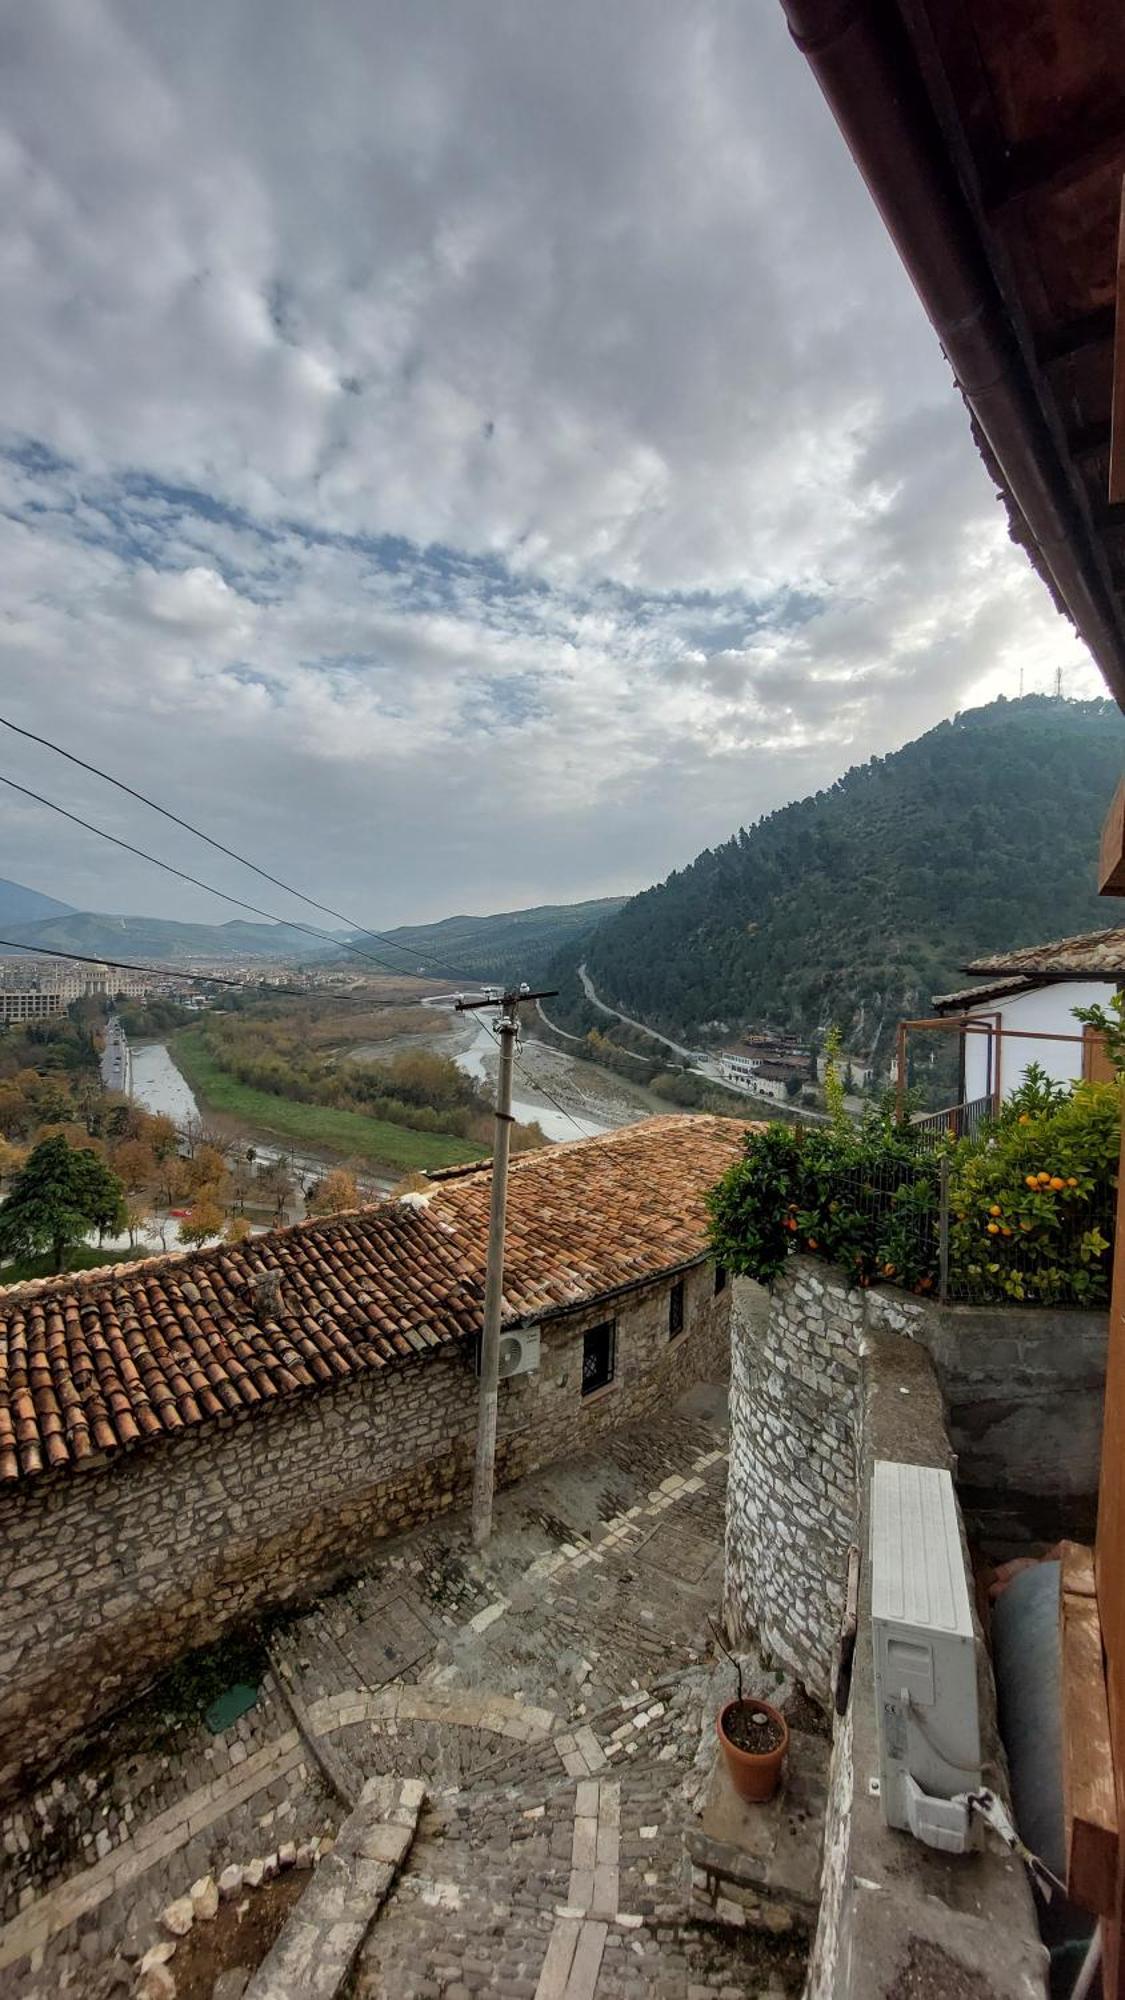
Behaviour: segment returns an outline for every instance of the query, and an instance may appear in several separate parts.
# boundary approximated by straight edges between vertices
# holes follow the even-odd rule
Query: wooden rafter
[[[1108,1916],[1114,1912],[1118,1853],[1118,1829],[1102,1642],[1091,1550],[1065,1541],[1062,1545],[1060,1590],[1063,1772],[1068,1894],[1081,1907],[1095,1915]]]
[[[1116,280],[1116,307],[1108,497],[1110,503],[1125,502],[1125,181],[1123,181],[1118,238]]]

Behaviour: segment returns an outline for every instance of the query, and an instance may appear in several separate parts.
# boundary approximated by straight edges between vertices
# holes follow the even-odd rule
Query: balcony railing
[[[984,1096],[934,1112],[918,1114],[910,1120],[912,1126],[924,1143],[936,1145],[950,1137],[960,1138],[976,1136],[982,1125],[994,1114],[994,1105],[991,1096]]]

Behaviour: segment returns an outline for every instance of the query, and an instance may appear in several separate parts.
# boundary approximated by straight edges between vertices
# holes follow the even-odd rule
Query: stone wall
[[[747,1280],[736,1283],[731,1342],[731,1449],[728,1497],[724,1621],[732,1639],[754,1638],[796,1672],[811,1692],[823,1698],[828,1694],[833,1651],[840,1626],[850,1549],[855,1534],[858,1341],[853,1296],[826,1267],[795,1263],[770,1296]]]
[[[365,1547],[461,1503],[471,1491],[477,1387],[469,1350],[439,1349],[404,1366],[112,1456],[88,1470],[44,1474],[0,1499],[0,1595],[6,1610],[0,1649],[0,1791],[43,1767],[64,1744],[185,1650],[206,1643],[259,1610],[310,1595],[359,1563]],[[696,1379],[712,1379],[724,1366],[731,1291],[714,1294],[714,1267],[703,1263],[685,1273],[684,1332],[669,1341],[669,1278],[544,1323],[539,1370],[501,1385],[497,1469],[502,1483],[590,1446],[600,1434],[674,1399]],[[582,1334],[608,1317],[618,1322],[614,1384],[589,1399],[581,1396]]]
[[[915,1340],[930,1352],[945,1401],[959,1484],[981,1498],[1075,1500],[1097,1492],[1107,1330],[1106,1315],[1019,1308],[945,1307],[886,1288],[849,1289],[840,1273],[816,1259],[794,1258],[769,1296],[747,1280],[736,1283],[731,1362],[732,1437],[724,1612],[728,1629],[738,1639],[755,1634],[818,1695],[827,1696],[856,1524],[860,1359],[866,1343],[883,1333]]]

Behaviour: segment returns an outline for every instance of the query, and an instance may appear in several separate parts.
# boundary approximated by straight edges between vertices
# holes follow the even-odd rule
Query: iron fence
[[[936,1150],[922,1149],[915,1159],[875,1159],[840,1168],[821,1188],[818,1208],[823,1220],[823,1241],[814,1235],[808,1246],[865,1275],[864,1282],[896,1285],[943,1302],[976,1305],[1024,1304],[1079,1309],[1105,1305],[1109,1293],[1115,1225],[1115,1190],[1108,1184],[1083,1201],[1053,1203],[1047,1217],[1021,1216],[1018,1201],[1007,1215],[1000,1204],[961,1208],[950,1187],[950,1161]]]
[[[912,1130],[924,1145],[937,1146],[950,1139],[977,1136],[985,1124],[994,1114],[993,1100],[987,1095],[936,1112],[915,1114],[910,1121]]]

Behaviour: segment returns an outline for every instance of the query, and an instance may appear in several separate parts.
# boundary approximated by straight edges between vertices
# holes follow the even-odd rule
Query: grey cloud
[[[0,93],[0,248],[7,300],[0,336],[0,436],[37,448],[0,461],[0,688],[9,707],[213,822],[220,836],[375,922],[639,885],[858,757],[891,747],[965,702],[1070,664],[1075,691],[1096,682],[1007,533],[938,349],[774,0],[701,0],[697,6],[376,0],[196,0],[40,0],[8,17]],[[79,901],[216,916],[223,910],[0,799],[7,872]],[[78,809],[156,840],[92,786]],[[31,781],[65,790],[59,767],[30,759]]]

